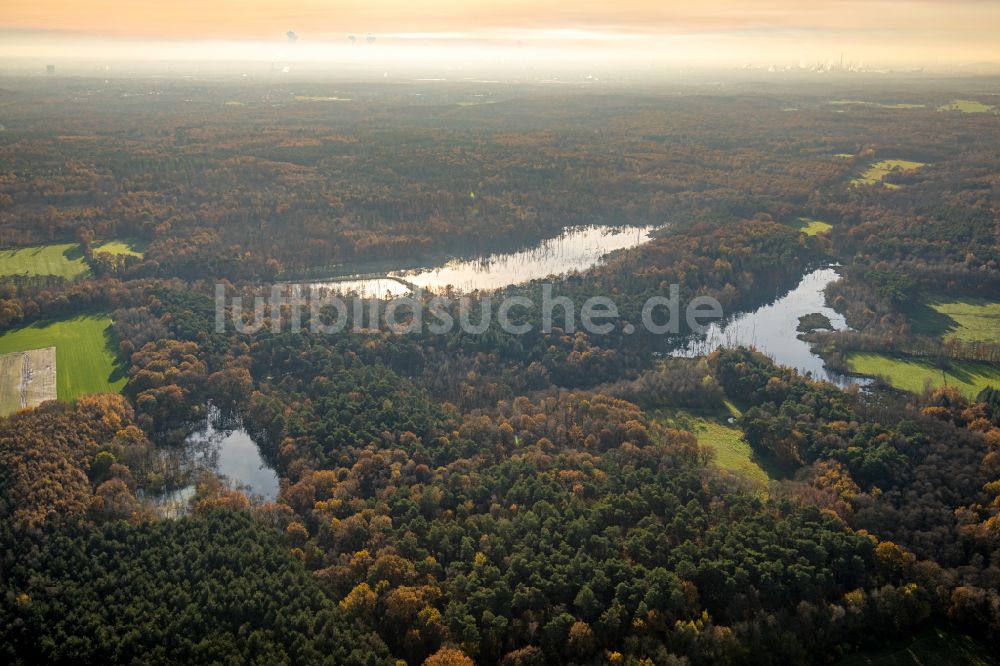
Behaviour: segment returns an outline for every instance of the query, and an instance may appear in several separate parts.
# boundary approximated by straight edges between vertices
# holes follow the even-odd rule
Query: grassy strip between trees
[[[48,245],[0,250],[0,275],[49,275],[60,276],[70,280],[90,274],[90,269],[78,244],[74,243]]]
[[[955,387],[968,397],[974,397],[984,388],[988,386],[1000,387],[1000,366],[994,364],[970,361],[950,360],[945,369],[938,368],[934,361],[928,359],[896,357],[873,353],[852,352],[847,355],[848,366],[851,372],[871,376],[884,377],[893,387],[916,393],[921,392],[928,383],[934,388],[944,384]]]
[[[52,346],[56,347],[57,392],[59,400],[72,400],[87,393],[120,392],[126,383],[124,370],[117,361],[117,354],[111,328],[111,319],[104,315],[85,315],[66,320],[47,322],[9,331],[0,336],[0,354]]]

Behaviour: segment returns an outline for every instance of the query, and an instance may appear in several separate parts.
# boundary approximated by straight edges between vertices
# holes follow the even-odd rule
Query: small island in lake
[[[806,333],[818,330],[833,330],[833,326],[829,318],[825,315],[821,313],[810,313],[799,317],[799,323],[796,330],[801,333]]]

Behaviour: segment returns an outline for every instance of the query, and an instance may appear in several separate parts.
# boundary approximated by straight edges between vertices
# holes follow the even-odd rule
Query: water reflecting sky
[[[704,355],[720,347],[753,346],[779,364],[796,369],[802,373],[811,373],[814,378],[826,380],[843,387],[870,383],[870,379],[849,376],[826,369],[822,358],[813,352],[810,344],[799,338],[797,328],[801,316],[813,313],[823,314],[829,319],[834,330],[848,330],[844,317],[825,304],[824,290],[826,286],[840,277],[834,268],[824,268],[806,274],[795,288],[781,298],[752,312],[739,314],[731,319],[712,324],[706,334],[694,337],[672,355],[687,357]]]

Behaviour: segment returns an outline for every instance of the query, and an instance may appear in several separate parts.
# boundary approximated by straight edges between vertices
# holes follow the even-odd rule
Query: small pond
[[[228,480],[233,487],[269,501],[276,500],[279,490],[279,480],[276,473],[261,456],[258,446],[237,419],[224,417],[218,408],[209,403],[206,418],[185,438],[181,466],[193,480],[200,471],[211,471]],[[157,494],[150,497],[161,514],[172,516],[180,515],[185,512],[188,502],[195,492],[194,482],[186,486]]]

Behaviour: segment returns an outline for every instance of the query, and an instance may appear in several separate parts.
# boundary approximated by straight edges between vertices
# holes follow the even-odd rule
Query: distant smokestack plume
[[[293,44],[298,41],[298,35],[293,31],[288,31],[286,34],[288,43]]]

